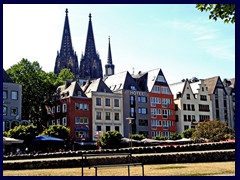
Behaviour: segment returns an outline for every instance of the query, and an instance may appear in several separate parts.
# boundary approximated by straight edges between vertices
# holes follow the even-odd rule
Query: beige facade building
[[[175,83],[170,85],[170,88],[174,96],[175,110],[176,119],[177,133],[181,134],[184,130],[191,128],[195,128],[198,123],[203,121],[206,120],[211,120],[212,118],[212,103],[208,94],[208,87],[204,84],[203,80],[198,81],[194,82],[190,82],[189,80],[185,80],[184,82]]]

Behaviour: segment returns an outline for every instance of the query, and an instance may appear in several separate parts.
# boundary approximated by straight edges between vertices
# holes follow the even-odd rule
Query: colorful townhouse
[[[149,114],[150,122],[149,120],[150,126],[150,137],[152,138],[158,136],[163,136],[168,137],[172,135],[172,134],[176,132],[175,118],[174,109],[175,108],[174,103],[173,96],[170,89],[165,77],[161,69],[159,68],[158,68],[144,73],[140,72],[132,77],[136,78],[135,79],[137,83],[142,90],[148,93],[149,99],[148,105],[150,110]]]
[[[212,120],[212,103],[208,94],[208,87],[205,85],[203,80],[196,80],[193,82],[187,79],[183,81],[178,83],[170,84],[170,88],[174,96],[175,110],[176,119],[177,133],[181,134],[183,131],[191,128],[195,128],[199,122],[202,122],[206,120]]]
[[[113,93],[109,88],[102,80],[103,79],[99,78],[97,79],[92,81],[85,84],[82,89],[83,89],[88,98],[92,98],[92,134],[93,140],[97,140],[99,132],[101,134],[108,131],[113,131],[115,130],[123,134],[123,99],[121,94]]]
[[[129,137],[130,134],[143,134],[147,137],[150,137],[150,118],[149,103],[149,99],[148,92],[144,91],[141,90],[141,89],[132,76],[128,71],[124,71],[124,72],[119,73],[109,76],[104,77],[103,81],[105,82],[105,83],[113,93],[122,95],[123,101],[123,114],[122,118],[123,122],[123,133],[124,137]]]
[[[47,126],[58,124],[63,125],[70,128],[70,136],[71,140],[75,142],[90,141],[92,140],[92,99],[88,98],[84,93],[79,84],[75,81],[73,82],[68,81],[63,85],[58,87],[56,92],[53,97],[53,102],[48,108],[48,113],[52,119],[47,122]]]

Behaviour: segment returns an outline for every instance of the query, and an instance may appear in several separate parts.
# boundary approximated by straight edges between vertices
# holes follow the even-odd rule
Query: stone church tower
[[[70,31],[68,15],[68,9],[66,9],[65,23],[64,24],[62,40],[60,52],[58,50],[56,60],[55,62],[54,73],[58,75],[62,69],[67,68],[69,68],[74,75],[76,80],[79,76],[79,71],[78,62],[78,58],[76,53],[73,48],[72,43]]]
[[[86,54],[82,55],[80,63],[79,75],[79,79],[91,80],[94,79],[101,78],[103,77],[102,66],[101,60],[98,53],[96,51],[94,39],[92,24],[91,18],[91,14],[89,14],[89,22],[87,36],[86,42],[85,53]]]

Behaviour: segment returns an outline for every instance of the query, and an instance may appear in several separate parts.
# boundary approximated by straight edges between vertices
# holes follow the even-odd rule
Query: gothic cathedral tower
[[[77,55],[73,48],[71,38],[69,23],[68,16],[68,9],[65,10],[66,14],[63,32],[60,54],[58,50],[56,60],[55,62],[54,73],[58,75],[62,69],[67,68],[69,68],[74,75],[74,76],[76,80],[79,76],[78,60]]]
[[[112,58],[111,49],[110,42],[110,38],[109,36],[109,40],[108,55],[107,64],[105,66],[105,74],[106,72],[105,76],[109,76],[114,74],[114,69],[115,67],[112,63]]]
[[[86,54],[82,55],[80,63],[79,78],[81,79],[90,80],[94,79],[101,78],[103,77],[102,66],[101,60],[98,53],[96,51],[94,39],[92,24],[91,18],[91,14],[89,14],[89,24],[88,29],[86,42],[85,53]]]

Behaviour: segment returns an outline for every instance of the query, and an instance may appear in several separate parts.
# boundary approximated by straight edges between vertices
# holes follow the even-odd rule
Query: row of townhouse
[[[47,123],[48,126],[52,124],[60,124],[70,127],[71,140],[78,142],[83,140],[88,141],[96,140],[97,138],[96,134],[100,131],[103,132],[117,130],[125,137],[129,137],[129,134],[143,134],[148,137],[163,136],[169,136],[176,131],[173,96],[167,82],[161,69],[160,68],[143,73],[141,71],[136,75],[132,75],[127,71],[91,81],[87,81],[82,87],[78,82],[67,82],[58,88],[54,96],[53,95],[54,100],[52,104],[48,106],[48,111],[51,118]]]
[[[172,84],[169,85],[174,96],[175,109],[177,132],[181,133],[185,130],[191,128],[195,128],[199,122],[202,122],[206,120],[221,120],[224,124],[229,126],[235,129],[235,79],[227,80],[222,81],[219,76],[199,80],[195,78],[191,80],[186,79],[181,82]]]

